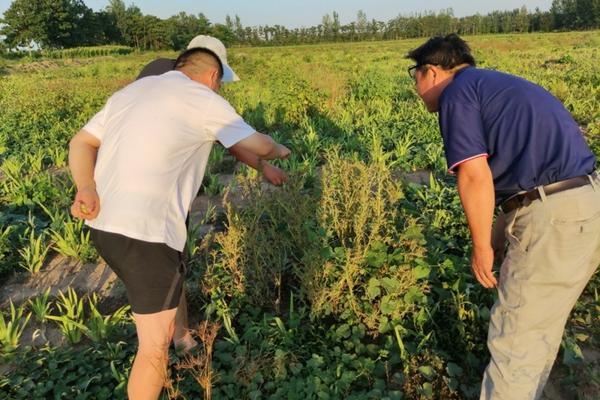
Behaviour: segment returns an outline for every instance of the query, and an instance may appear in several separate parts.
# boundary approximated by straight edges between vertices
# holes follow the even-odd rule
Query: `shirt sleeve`
[[[472,159],[484,156],[489,156],[485,139],[485,134],[482,120],[479,108],[472,104],[464,102],[454,101],[446,101],[440,105],[439,116],[440,129],[444,143],[445,152],[449,173],[455,173],[459,165]]]
[[[83,127],[83,129],[94,136],[101,142],[105,132],[107,114],[108,102],[98,113],[93,116],[91,120]]]
[[[220,96],[216,95],[213,99],[210,107],[210,111],[207,115],[206,124],[206,128],[209,135],[220,142],[224,147],[228,148],[240,141],[254,134],[256,130],[245,122],[242,117],[238,114],[228,102]]]

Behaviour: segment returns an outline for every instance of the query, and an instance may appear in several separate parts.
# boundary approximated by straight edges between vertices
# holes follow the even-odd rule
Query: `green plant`
[[[90,233],[84,227],[84,220],[73,220],[71,216],[64,211],[59,209],[50,209],[42,204],[38,204],[45,212],[51,221],[50,230],[50,235],[53,242],[52,246],[59,254],[79,260],[84,263],[93,261],[97,259],[98,255],[90,240]]]
[[[28,301],[30,308],[38,322],[43,323],[46,321],[52,304],[49,301],[50,292],[50,288],[47,288],[44,293],[32,299],[29,299]]]
[[[11,231],[13,227],[9,225],[0,229],[0,264],[4,264],[8,253],[9,253],[11,247],[10,244],[10,237]]]
[[[291,178],[282,188],[266,187],[254,171],[243,167],[237,188],[230,189],[236,200],[219,215],[204,218],[214,229],[200,244],[197,227],[190,226],[187,249],[190,271],[186,284],[194,295],[192,308],[225,325],[222,334],[215,338],[212,354],[210,387],[201,363],[187,370],[174,358],[173,397],[201,399],[209,387],[214,399],[379,399],[477,399],[481,373],[488,360],[485,339],[493,295],[476,284],[469,269],[470,239],[454,178],[447,176],[437,118],[425,109],[404,69],[411,63],[398,56],[421,43],[422,39],[275,48],[231,48],[231,60],[244,81],[223,87],[221,93],[249,124],[292,148],[291,158],[276,162]],[[41,52],[6,62],[0,87],[0,280],[9,278],[24,260],[18,251],[30,246],[31,230],[55,245],[57,233],[65,255],[91,261],[95,256],[81,226],[67,215],[75,190],[66,168],[68,141],[102,107],[108,97],[135,77],[143,63],[159,54],[139,53],[115,56],[130,49],[92,48],[64,49],[45,55],[65,61],[43,60]],[[135,328],[130,321],[101,314],[93,298],[83,297],[81,317],[70,317],[42,295],[26,305],[37,320],[50,313],[79,330],[80,343],[30,349],[22,343],[10,353],[10,370],[0,377],[0,398],[23,399],[65,398],[124,399],[128,372],[135,352]],[[525,35],[487,35],[468,38],[480,66],[523,76],[552,92],[575,117],[594,153],[600,157],[597,31]],[[566,337],[556,380],[563,392],[590,399],[598,392],[598,364],[577,356],[598,345],[598,277],[593,278],[577,303],[566,328]],[[222,194],[218,174],[233,172],[234,160],[216,145],[207,166],[206,193]],[[424,185],[399,181],[408,171],[418,171],[431,177]],[[72,61],[66,58],[111,55],[100,62]]]
[[[0,353],[4,355],[7,355],[16,350],[19,346],[21,336],[30,319],[31,313],[24,316],[24,312],[25,308],[22,306],[16,307],[10,300],[10,315],[8,319],[5,319],[4,313],[0,313],[0,343],[2,346]]]
[[[45,241],[45,233],[43,232],[36,237],[36,233],[34,229],[31,229],[29,233],[29,239],[26,246],[18,251],[21,257],[19,265],[26,270],[32,275],[38,274],[43,265],[50,247]]]
[[[204,179],[205,179],[204,188],[206,195],[211,196],[216,196],[221,194],[224,188],[223,184],[219,180],[219,176],[215,174],[207,173]]]
[[[104,316],[98,311],[97,304],[98,300],[95,292],[88,299],[89,315],[85,323],[85,327],[84,332],[92,341],[97,342],[107,339],[111,336],[117,327],[127,321],[130,306],[128,305],[121,307],[112,314]]]
[[[68,153],[67,149],[63,147],[53,147],[48,150],[48,151],[53,163],[56,167],[61,168],[65,167],[67,163]]]
[[[74,221],[67,217],[62,229],[57,231],[54,230],[50,232],[54,242],[54,247],[60,254],[80,260],[85,263],[96,260],[97,258],[97,254],[90,241],[89,231],[83,230],[84,220]]]
[[[63,335],[70,343],[75,344],[80,342],[83,334],[87,329],[84,323],[85,319],[84,314],[84,299],[79,297],[73,288],[69,287],[66,295],[61,291],[55,304],[59,312],[59,315],[48,315],[47,319],[53,320],[57,322]]]
[[[223,172],[226,165],[225,161],[226,151],[222,146],[213,146],[210,153],[207,165],[207,172],[212,175],[221,172]]]

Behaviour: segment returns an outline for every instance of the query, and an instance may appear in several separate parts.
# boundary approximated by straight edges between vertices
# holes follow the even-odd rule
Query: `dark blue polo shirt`
[[[519,77],[495,71],[469,67],[457,72],[452,82],[443,91],[439,100],[439,122],[449,169],[452,173],[462,162],[481,156],[486,156],[493,175],[497,205],[520,191],[528,191],[540,185],[544,185],[593,172],[595,164],[595,157],[587,145],[577,124],[559,100],[543,88]]]

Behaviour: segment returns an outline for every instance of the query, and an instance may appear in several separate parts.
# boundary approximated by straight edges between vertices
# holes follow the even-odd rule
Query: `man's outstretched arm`
[[[262,159],[268,160],[277,159],[284,159],[288,158],[291,152],[284,146],[274,141],[270,136],[257,132],[256,132],[241,140],[229,148],[234,149],[236,148],[244,150],[249,153]]]
[[[267,181],[274,185],[282,185],[286,179],[286,175],[281,169],[271,165],[268,161],[264,160],[243,148],[235,145],[228,149],[230,154],[234,156],[239,161],[254,169],[262,172]]]
[[[257,132],[239,141],[229,148],[230,153],[234,155],[237,159],[258,170],[262,169],[265,176],[270,182],[277,185],[282,184],[285,180],[285,175],[281,170],[263,161],[263,160],[280,159],[284,159],[288,158],[291,151],[284,146],[274,141],[270,136]]]

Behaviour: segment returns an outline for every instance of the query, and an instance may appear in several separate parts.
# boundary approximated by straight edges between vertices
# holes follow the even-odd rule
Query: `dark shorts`
[[[102,231],[90,228],[90,236],[98,252],[120,279],[124,282],[132,311],[139,314],[148,314],[176,308],[180,300],[185,272],[185,265],[181,252],[175,250],[163,243],[153,243],[130,238],[123,235]]]

